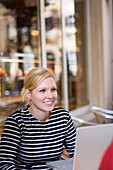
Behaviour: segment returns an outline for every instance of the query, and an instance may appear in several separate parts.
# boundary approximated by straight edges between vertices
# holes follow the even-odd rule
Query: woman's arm
[[[68,153],[71,157],[74,155],[75,146],[76,138],[76,130],[73,122],[71,118],[71,117],[70,115],[67,123],[67,132],[65,141],[64,146],[65,144],[65,148]]]
[[[20,140],[20,130],[19,125],[17,121],[13,116],[9,116],[7,120],[6,119],[6,123],[1,137],[0,148],[0,169],[3,170],[17,170],[17,168],[15,166],[15,162],[18,149]]]

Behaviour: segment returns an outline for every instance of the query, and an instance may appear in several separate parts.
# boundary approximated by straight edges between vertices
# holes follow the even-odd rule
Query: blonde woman
[[[71,158],[74,154],[75,140],[76,135],[76,131],[69,112],[62,108],[55,107],[55,103],[57,98],[57,88],[55,78],[53,74],[46,69],[42,68],[32,68],[27,74],[25,78],[25,85],[22,91],[22,97],[23,101],[27,104],[25,108],[16,111],[9,115],[7,119],[1,139],[0,148],[0,169],[9,170],[29,170],[33,169],[37,170],[40,169],[40,170],[44,169],[48,170],[51,169],[46,166],[46,162],[56,160],[58,160],[62,153],[64,146]]]

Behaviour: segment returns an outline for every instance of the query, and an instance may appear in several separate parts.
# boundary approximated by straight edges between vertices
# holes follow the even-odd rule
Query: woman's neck
[[[30,106],[28,109],[32,116],[38,120],[44,122],[48,120],[50,116],[50,112],[45,112],[37,110],[35,110]]]

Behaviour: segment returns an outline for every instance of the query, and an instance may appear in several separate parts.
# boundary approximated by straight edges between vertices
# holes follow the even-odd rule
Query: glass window
[[[3,114],[7,115],[18,108],[18,107],[22,107],[20,92],[23,86],[24,78],[28,70],[32,67],[41,65],[41,60],[40,56],[41,52],[40,43],[40,34],[39,5],[39,1],[35,0],[29,1],[31,0],[20,0],[22,1],[15,0],[11,1],[7,0],[6,1],[2,0],[0,2],[0,111],[1,109],[0,116],[0,124],[1,126],[4,119],[3,118]]]
[[[86,47],[85,18],[85,2],[82,0],[64,0],[66,1],[62,1],[63,3],[64,14],[63,14],[65,18],[65,33],[63,33],[65,37],[65,52],[67,60],[67,73],[68,71],[67,79],[69,81],[64,83],[66,84],[67,82],[68,86],[68,93],[69,99],[68,97],[69,105],[69,110],[72,110],[88,104],[89,104],[88,91],[87,65]],[[62,5],[61,7],[61,0],[56,1],[54,0],[45,0],[45,14],[46,36],[46,48],[47,66],[49,70],[53,72],[56,76],[58,85],[59,93],[57,104],[63,107],[64,107],[64,101],[63,84],[64,86],[63,79],[63,72],[62,68],[63,68],[62,58],[62,29],[61,25],[62,25],[61,11]]]
[[[75,6],[74,4],[74,0],[66,0],[65,7],[65,30],[66,52],[67,60],[68,76],[68,80],[69,100],[69,110],[75,109],[88,104],[89,102],[88,93],[88,89],[87,70],[87,60],[86,51],[85,34],[85,3],[83,0],[79,1],[75,1]]]
[[[58,97],[57,102],[56,104],[62,107],[64,107],[62,91],[62,84],[63,86],[61,79],[62,81],[62,37],[61,30],[62,32],[61,25],[61,0],[56,0],[58,1],[52,0],[46,0],[45,3],[45,9],[44,7],[45,16],[46,34],[46,50],[47,64],[47,68],[55,74],[57,80],[58,92]]]

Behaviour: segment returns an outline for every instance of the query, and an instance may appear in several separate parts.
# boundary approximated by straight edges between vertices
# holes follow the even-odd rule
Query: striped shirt
[[[50,116],[49,120],[48,120],[44,122],[39,121],[32,116],[28,110],[29,105],[28,105],[23,109],[21,109],[14,112],[8,116],[1,139],[0,146],[0,169],[3,170],[30,170],[32,169],[49,170],[46,165],[46,162],[56,160],[58,160],[62,153],[63,148],[65,145],[65,148],[68,152],[71,157],[74,155],[74,151],[76,136],[76,130],[68,111],[62,108],[56,107],[52,110]]]

